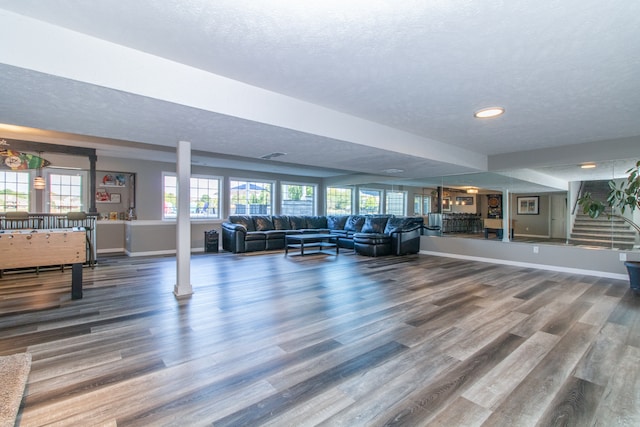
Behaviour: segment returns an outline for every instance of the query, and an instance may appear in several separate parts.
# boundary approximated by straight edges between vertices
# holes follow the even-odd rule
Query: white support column
[[[503,213],[503,235],[502,242],[509,242],[510,240],[511,225],[510,214],[510,207],[509,198],[510,196],[508,188],[503,191],[502,211]]]
[[[178,298],[187,297],[193,294],[190,277],[191,239],[190,208],[189,200],[190,196],[191,154],[191,142],[179,141],[177,148],[177,161],[176,165],[177,179],[177,210],[176,235],[177,282],[174,289],[174,295]]]

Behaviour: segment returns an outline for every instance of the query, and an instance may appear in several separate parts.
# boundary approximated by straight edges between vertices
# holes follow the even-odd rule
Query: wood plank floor
[[[157,425],[274,426],[552,426],[640,426],[640,298],[633,295],[623,281],[426,256],[367,258],[344,251],[339,255],[285,256],[281,253],[238,255],[223,253],[192,256],[193,297],[179,301],[174,296],[175,258],[104,257],[95,269],[84,268],[84,300],[69,300],[71,270],[5,274],[0,281],[0,355],[30,351],[34,361],[19,416],[20,426],[153,426]]]

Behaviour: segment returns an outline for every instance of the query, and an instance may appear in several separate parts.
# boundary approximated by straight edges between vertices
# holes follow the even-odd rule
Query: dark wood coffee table
[[[313,253],[318,253],[323,251],[323,249],[332,248],[336,249],[335,254],[339,255],[339,247],[337,243],[337,236],[332,234],[324,233],[315,233],[313,234],[298,234],[286,235],[285,240],[285,256],[287,256],[290,249],[299,249],[301,257],[305,255],[305,249],[312,248],[318,248],[318,251]]]

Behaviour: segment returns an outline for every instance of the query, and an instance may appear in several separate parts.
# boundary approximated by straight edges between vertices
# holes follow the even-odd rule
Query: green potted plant
[[[630,225],[640,234],[640,225],[623,215],[627,209],[633,213],[636,209],[640,210],[640,161],[637,161],[635,166],[626,171],[627,178],[618,184],[613,180],[609,182],[610,191],[607,198],[606,203],[592,199],[591,193],[585,193],[578,201],[584,213],[595,219],[604,213],[610,217],[617,217],[622,219]],[[636,294],[640,293],[640,261],[626,261],[625,264],[629,275],[631,288]],[[611,212],[605,212],[609,208],[619,210],[620,214],[616,214]]]

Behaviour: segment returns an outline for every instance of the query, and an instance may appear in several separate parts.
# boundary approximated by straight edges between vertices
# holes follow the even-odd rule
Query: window
[[[315,215],[316,197],[316,186],[307,184],[282,184],[281,187],[282,200],[281,202],[280,213],[284,215]]]
[[[197,219],[216,219],[220,218],[220,187],[221,179],[208,177],[190,177],[190,218]],[[173,219],[177,217],[177,176],[166,173],[163,178],[163,219]]]
[[[230,179],[230,214],[235,215],[272,215],[272,191],[273,183],[269,182],[262,182]]]
[[[217,178],[193,177],[190,180],[190,214],[191,218],[220,218],[220,184],[221,180]]]
[[[401,216],[406,216],[406,200],[407,194],[403,191],[386,191],[386,213]]]
[[[382,190],[371,190],[365,189],[359,191],[359,214],[379,214],[381,211]]]
[[[24,172],[2,171],[0,174],[0,211],[30,211],[30,176],[29,172]]]
[[[83,190],[83,186],[84,178],[83,174],[49,173],[47,179],[49,213],[65,213],[75,211],[84,211]]]
[[[345,215],[352,214],[353,210],[352,211],[353,189],[346,187],[327,187],[326,208],[326,215]]]
[[[417,195],[414,198],[414,215],[428,215],[431,211],[431,196]]]
[[[172,218],[176,218],[177,214],[177,178],[175,175],[171,175],[165,174],[163,177],[163,218],[166,219]]]

